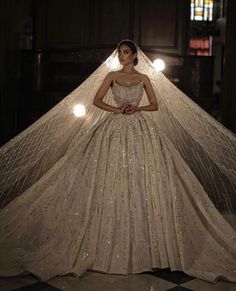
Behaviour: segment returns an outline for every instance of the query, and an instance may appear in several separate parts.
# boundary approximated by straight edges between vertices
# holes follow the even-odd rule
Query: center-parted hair
[[[137,46],[134,41],[127,39],[120,41],[118,45],[117,44],[117,49],[119,49],[122,44],[123,46],[123,44],[128,46],[130,49],[132,53],[133,54],[137,53]],[[135,67],[138,63],[138,58],[137,55],[133,62],[133,63]]]

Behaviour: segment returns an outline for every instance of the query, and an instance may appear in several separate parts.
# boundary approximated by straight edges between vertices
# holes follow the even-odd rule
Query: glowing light
[[[110,56],[106,61],[106,65],[111,69],[118,69],[120,65],[119,61],[117,56]]]
[[[153,67],[157,70],[155,71],[159,71],[157,72],[161,71],[165,69],[165,64],[163,60],[161,59],[155,59],[153,63]]]
[[[78,104],[74,106],[73,112],[76,117],[81,117],[85,115],[86,111],[84,105],[80,104]]]

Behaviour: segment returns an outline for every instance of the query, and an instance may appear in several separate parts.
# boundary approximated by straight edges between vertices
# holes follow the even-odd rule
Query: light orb
[[[153,62],[153,66],[155,69],[155,70],[159,72],[164,70],[165,68],[165,64],[163,60],[161,59],[155,59]]]
[[[83,117],[85,115],[86,111],[84,105],[80,104],[78,104],[74,106],[73,111],[74,115],[77,117]]]
[[[106,61],[106,65],[111,69],[118,69],[120,65],[117,54],[116,56],[110,56]]]

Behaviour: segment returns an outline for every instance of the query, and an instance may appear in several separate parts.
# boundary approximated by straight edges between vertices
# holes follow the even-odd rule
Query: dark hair
[[[120,41],[118,45],[117,44],[117,49],[119,49],[122,44],[123,46],[123,44],[128,46],[130,49],[132,53],[133,54],[137,53],[137,47],[135,43],[136,42],[131,41],[133,40],[126,39],[121,41]],[[133,63],[135,67],[138,63],[138,60],[137,55],[133,62]]]

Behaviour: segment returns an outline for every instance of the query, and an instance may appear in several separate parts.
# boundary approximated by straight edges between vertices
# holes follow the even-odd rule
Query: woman
[[[121,113],[132,114],[137,111],[150,111],[157,110],[158,108],[156,97],[149,79],[147,75],[141,74],[136,70],[135,71],[134,65],[138,63],[137,53],[137,49],[135,44],[128,40],[123,40],[118,46],[118,56],[120,64],[124,67],[121,70],[112,72],[108,74],[95,97],[93,104],[98,107],[104,110],[110,111],[116,113]],[[115,108],[107,104],[102,101],[110,86],[112,86],[113,82],[128,87],[136,86],[137,85],[142,84],[147,94],[150,105],[139,107],[128,103],[124,103],[121,107]]]
[[[216,209],[201,184],[170,140],[150,116],[144,114],[145,111],[156,111],[158,106],[154,90],[147,75],[139,73],[134,66],[138,63],[136,46],[131,40],[124,40],[118,46],[118,57],[123,69],[107,74],[94,99],[93,104],[106,111],[111,112],[94,125],[81,139],[74,138],[63,157],[55,164],[36,182],[21,195],[4,208],[0,214],[1,223],[0,250],[0,276],[11,276],[31,271],[42,280],[47,280],[57,275],[74,274],[78,276],[87,269],[112,274],[121,274],[138,273],[158,268],[169,267],[173,270],[181,270],[192,276],[213,282],[221,278],[236,282],[236,243],[235,232]],[[111,86],[116,106],[109,105],[102,100]],[[150,104],[140,106],[144,89]]]

